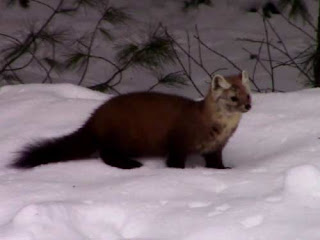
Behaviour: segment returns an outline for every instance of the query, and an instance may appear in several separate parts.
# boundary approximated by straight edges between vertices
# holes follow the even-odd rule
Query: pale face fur
[[[205,100],[206,106],[206,110],[209,116],[209,121],[216,130],[214,134],[208,134],[208,138],[203,139],[198,146],[198,150],[203,153],[213,151],[224,146],[235,131],[241,118],[242,113],[249,111],[251,107],[251,100],[249,82],[248,74],[243,70],[242,74],[226,77],[219,75],[213,77],[210,90]]]
[[[226,77],[219,75],[214,76],[211,85],[211,97],[213,97],[219,108],[223,111],[232,113],[239,112],[246,112],[250,110],[251,106],[251,100],[248,74],[244,70],[242,74]]]

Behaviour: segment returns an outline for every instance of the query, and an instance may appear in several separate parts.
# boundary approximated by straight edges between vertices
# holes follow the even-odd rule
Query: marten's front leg
[[[204,158],[206,162],[206,167],[208,168],[225,169],[230,169],[229,167],[225,167],[223,163],[222,156],[222,149],[218,149],[218,150],[203,154],[202,155]]]
[[[168,167],[177,168],[181,168],[181,169],[185,168],[185,164],[186,158],[187,157],[185,153],[178,151],[173,150],[169,152],[167,159],[166,164]]]

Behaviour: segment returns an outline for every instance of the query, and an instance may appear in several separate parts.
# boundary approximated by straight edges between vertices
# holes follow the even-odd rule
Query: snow
[[[174,239],[193,240],[229,240],[268,239],[290,240],[295,239],[318,240],[320,236],[318,229],[320,218],[320,153],[318,119],[320,115],[315,104],[320,101],[320,90],[312,89],[289,93],[253,94],[253,109],[244,115],[239,128],[231,139],[224,151],[225,164],[233,168],[225,170],[205,169],[199,156],[191,156],[186,170],[166,168],[163,159],[143,159],[144,167],[133,170],[122,170],[108,166],[98,159],[93,159],[45,165],[28,170],[8,169],[8,165],[25,144],[34,140],[62,135],[72,131],[81,125],[94,109],[112,96],[106,95],[69,84],[43,85],[35,84],[3,87],[0,91],[0,147],[1,151],[0,174],[0,240],[51,240],[60,239],[77,240],[82,239],[107,240],[170,240]]]
[[[285,188],[288,193],[304,197],[320,197],[320,172],[318,168],[317,170],[317,167],[310,165],[301,165],[290,169],[287,173],[287,175],[285,181]]]
[[[252,228],[260,225],[261,224],[262,224],[264,218],[263,215],[257,215],[253,216],[250,216],[246,218],[242,221],[241,220],[241,224],[242,224],[244,228]]]

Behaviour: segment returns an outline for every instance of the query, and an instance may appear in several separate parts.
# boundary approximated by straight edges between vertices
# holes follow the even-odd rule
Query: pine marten
[[[166,163],[168,167],[185,168],[185,161],[188,154],[197,153],[201,154],[206,162],[206,167],[224,169],[222,157],[222,150],[238,126],[242,113],[247,112],[251,107],[251,100],[248,75],[244,70],[241,74],[224,77],[216,74],[212,79],[208,93],[202,101],[196,101],[179,96],[152,92],[131,93],[114,97],[106,102],[97,109],[80,129],[68,135],[52,139],[37,142],[26,147],[11,166],[18,168],[31,168],[43,164],[88,158],[93,153],[98,151],[102,160],[108,165],[124,169],[133,169],[143,165],[134,158],[143,157],[161,156],[166,157]]]

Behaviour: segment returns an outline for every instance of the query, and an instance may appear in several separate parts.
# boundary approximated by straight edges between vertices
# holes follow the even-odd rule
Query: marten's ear
[[[242,82],[243,84],[247,84],[249,82],[249,78],[248,74],[244,69],[242,72]]]
[[[211,83],[211,88],[214,90],[221,88],[224,89],[228,89],[232,86],[231,85],[222,75],[215,75],[212,80]]]

